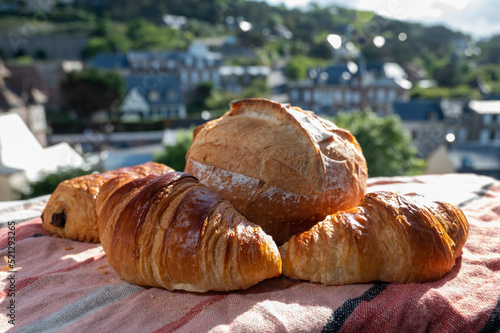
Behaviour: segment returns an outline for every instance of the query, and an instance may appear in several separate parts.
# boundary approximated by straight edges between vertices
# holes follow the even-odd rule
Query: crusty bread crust
[[[253,98],[236,101],[225,115],[196,128],[194,132],[193,143],[186,157],[187,163],[185,172],[195,175],[203,184],[217,191],[251,221],[260,225],[278,244],[282,244],[294,234],[306,230],[329,214],[356,206],[366,193],[367,166],[361,148],[352,134],[328,121],[316,116],[313,112],[263,99]]]

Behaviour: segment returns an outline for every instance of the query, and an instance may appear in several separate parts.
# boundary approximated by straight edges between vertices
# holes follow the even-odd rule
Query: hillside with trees
[[[412,96],[422,98],[433,98],[437,95],[452,97],[475,97],[480,84],[496,94],[500,92],[498,81],[500,51],[499,47],[500,35],[476,42],[469,35],[440,26],[429,26],[384,18],[371,12],[361,12],[332,5],[324,6],[312,3],[305,9],[289,9],[282,5],[273,6],[261,1],[227,0],[208,1],[194,0],[171,0],[167,2],[121,0],[117,1],[101,1],[79,0],[70,5],[59,3],[55,9],[47,14],[47,21],[37,29],[37,33],[46,34],[71,33],[86,34],[89,38],[83,57],[88,58],[102,52],[125,52],[129,50],[184,50],[194,39],[227,36],[236,36],[242,45],[253,49],[258,57],[251,63],[270,65],[279,60],[292,61],[293,66],[286,71],[293,78],[302,78],[305,74],[304,67],[334,62],[332,49],[326,39],[329,34],[344,35],[345,42],[362,52],[367,63],[394,61],[436,82],[437,89],[415,89]],[[5,16],[0,30],[9,29],[23,21],[22,17],[33,17],[32,13],[23,13],[22,6],[20,11]],[[163,20],[164,15],[184,16],[186,23],[179,29],[168,27]],[[384,47],[376,47],[372,41],[375,36],[385,37]],[[246,22],[243,30],[240,22]],[[242,60],[234,59],[233,64]]]

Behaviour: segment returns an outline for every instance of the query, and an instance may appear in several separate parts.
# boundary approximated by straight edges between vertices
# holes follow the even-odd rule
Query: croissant
[[[179,172],[170,172],[160,176],[152,175],[141,178],[125,175],[111,179],[101,188],[97,201],[99,236],[108,262],[123,279],[134,284],[201,292],[210,290],[221,291],[245,289],[264,279],[279,276],[281,272],[281,262],[278,248],[270,236],[266,235],[260,227],[250,222],[219,194],[203,185],[193,176]]]
[[[162,164],[150,162],[134,166],[122,168],[109,172],[86,175],[61,182],[51,196],[42,214],[43,227],[53,235],[74,240],[88,242],[99,242],[96,207],[96,199],[102,185],[117,176],[126,174],[136,178],[144,177],[150,174],[162,174],[166,172],[173,171],[173,169]]]
[[[301,279],[331,285],[340,285],[352,283],[365,283],[374,281],[397,282],[402,283],[431,281],[439,279],[453,267],[467,238],[468,232],[468,221],[460,209],[448,203],[430,201],[417,194],[400,195],[389,192],[374,192],[366,195],[358,207],[331,215],[307,231],[294,236],[280,247],[284,275],[296,279]]]

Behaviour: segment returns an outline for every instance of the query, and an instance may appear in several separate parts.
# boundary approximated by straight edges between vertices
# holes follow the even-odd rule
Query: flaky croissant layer
[[[240,213],[217,193],[200,184],[196,178],[185,173],[171,172],[160,176],[153,175],[142,178],[116,178],[103,186],[97,201],[99,216],[98,222],[101,242],[106,253],[108,262],[124,280],[135,284],[202,292],[210,290],[222,291],[248,288],[258,282],[281,274],[281,262],[278,249],[272,238],[264,233],[261,228],[245,219]]]
[[[294,236],[280,247],[284,276],[332,285],[378,281],[407,283],[431,281],[439,279],[453,267],[467,238],[468,232],[468,222],[462,211],[458,208],[448,203],[430,201],[417,194],[400,195],[392,192],[376,192],[367,194],[359,206],[350,210],[331,215],[307,231]]]

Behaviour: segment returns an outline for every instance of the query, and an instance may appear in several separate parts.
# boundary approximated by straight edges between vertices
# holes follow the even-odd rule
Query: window
[[[493,114],[492,117],[492,123],[500,124],[500,118],[499,114]]]
[[[483,119],[483,124],[488,125],[492,124],[493,120],[493,115],[491,114],[484,114]]]
[[[359,104],[360,102],[360,93],[356,91],[352,93],[352,100],[353,104]]]
[[[342,103],[342,92],[343,91],[337,90],[335,91],[334,92],[334,99],[335,103],[339,103],[338,104]]]
[[[191,74],[191,86],[196,86],[199,82],[199,73],[197,71],[193,71]]]
[[[181,84],[186,85],[188,80],[188,73],[185,71],[183,71],[179,74],[181,74],[180,77]]]
[[[377,102],[384,102],[385,98],[385,90],[381,88],[380,87],[377,91]]]
[[[393,89],[392,89],[388,91],[388,101],[391,102],[396,100],[396,91]]]
[[[370,101],[372,101],[374,97],[374,90],[372,89],[368,89],[367,95],[367,99]]]
[[[465,142],[467,139],[467,129],[465,128],[460,128],[458,132],[458,141],[461,142]]]
[[[481,143],[485,144],[489,142],[490,138],[490,131],[487,129],[482,129],[480,133],[479,139],[480,143]]]
[[[196,62],[196,67],[199,69],[203,69],[204,67],[204,62],[202,58],[198,58]]]
[[[309,90],[305,90],[304,93],[304,98],[305,102],[310,102],[311,100],[311,91]]]
[[[155,102],[159,100],[159,93],[157,91],[153,90],[154,91],[150,91],[148,97],[149,101]]]
[[[202,81],[206,82],[210,81],[210,72],[207,70],[203,71],[202,72]]]
[[[351,91],[347,90],[346,92],[345,90],[345,98],[344,100],[346,104],[350,104],[352,100],[351,95]]]

